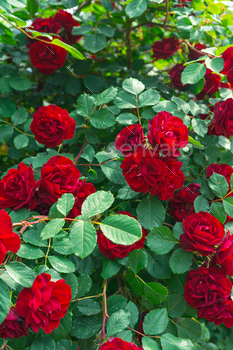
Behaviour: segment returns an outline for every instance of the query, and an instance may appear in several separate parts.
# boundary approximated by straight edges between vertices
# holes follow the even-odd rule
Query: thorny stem
[[[208,54],[201,51],[197,49],[191,44],[186,40],[183,40],[181,41],[188,45],[191,49],[199,54],[204,56],[205,55],[209,56],[210,57],[215,57],[214,55]]]
[[[123,297],[125,297],[125,295],[121,284],[120,277],[121,276],[117,275],[117,279],[119,288]]]
[[[72,302],[78,301],[91,298],[95,298],[103,296],[103,293],[100,293],[102,294],[91,296],[89,296],[77,299],[73,300]]]
[[[81,149],[80,150],[80,151],[76,157],[75,158],[73,162],[75,164],[79,159],[84,149],[88,143],[86,142],[85,141]]]
[[[148,336],[144,334],[129,327],[126,328],[144,337],[157,338],[162,338],[159,336]]]
[[[137,111],[138,119],[139,119],[139,123],[141,126],[141,119],[139,110],[138,101],[138,97],[136,94]]]
[[[102,338],[106,339],[105,338],[106,336],[105,332],[105,328],[106,320],[107,320],[109,316],[107,312],[107,300],[106,296],[107,284],[107,280],[104,281],[103,293],[103,297],[102,301],[103,307],[103,317],[102,334]]]
[[[2,122],[14,127],[16,131],[17,130],[20,134],[21,133],[27,136],[35,138],[35,136],[30,134],[28,134],[22,131],[9,122],[5,120],[2,120]]]
[[[169,0],[166,0],[166,15],[164,23],[164,27],[165,29],[167,24],[169,13]]]
[[[49,242],[48,248],[45,258],[45,267],[47,265],[47,261],[49,252],[51,247],[51,239],[50,237]]]

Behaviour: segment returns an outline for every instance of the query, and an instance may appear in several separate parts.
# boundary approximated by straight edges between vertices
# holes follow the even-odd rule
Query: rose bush
[[[0,350],[111,350],[197,350],[230,350],[233,322],[232,280],[233,270],[233,142],[232,115],[233,13],[230,1],[211,0],[207,2],[183,0],[129,1],[89,0],[69,1],[5,0],[0,2],[0,279]]]

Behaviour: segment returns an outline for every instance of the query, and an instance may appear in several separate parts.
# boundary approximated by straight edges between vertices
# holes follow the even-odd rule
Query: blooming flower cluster
[[[150,192],[152,196],[156,195],[163,200],[169,200],[174,194],[175,190],[183,186],[185,178],[181,169],[182,163],[176,159],[180,154],[178,148],[183,148],[187,146],[188,142],[188,129],[181,119],[175,116],[171,116],[169,112],[159,112],[153,119],[149,121],[148,134],[145,138],[142,126],[138,124],[132,125],[123,129],[117,136],[115,142],[115,147],[124,154],[125,158],[121,164],[121,168],[127,182],[133,191],[146,193]]]

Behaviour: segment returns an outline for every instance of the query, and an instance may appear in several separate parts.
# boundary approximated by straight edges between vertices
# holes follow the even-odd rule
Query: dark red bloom
[[[213,175],[214,172],[219,174],[223,176],[224,176],[230,186],[231,176],[233,173],[233,169],[230,165],[226,164],[212,164],[207,167],[207,179],[209,179],[211,175]]]
[[[133,190],[137,192],[144,192],[144,194],[151,191],[153,189],[158,189],[158,181],[163,180],[167,174],[168,170],[165,163],[155,155],[151,154],[152,152],[149,150],[143,148],[134,153],[130,154],[129,156],[125,158],[120,166],[127,182],[131,188]]]
[[[189,48],[189,51],[188,58],[193,61],[194,60],[196,60],[206,54],[204,53],[202,54],[197,52],[191,48]],[[200,43],[198,43],[193,47],[196,49],[200,51],[201,51],[201,50],[206,48],[206,46]]]
[[[72,161],[67,158],[63,156],[53,156],[48,162],[44,164],[41,170],[41,179],[37,183],[38,191],[38,195],[45,203],[50,205],[54,203],[65,193],[75,193],[78,187],[79,183],[80,173],[78,169],[73,165]]]
[[[200,185],[194,183],[190,185],[179,190],[170,201],[169,206],[169,211],[170,215],[174,218],[176,222],[182,222],[186,217],[195,212],[194,207],[194,200],[201,194],[200,191]]]
[[[31,288],[24,288],[19,295],[16,302],[16,310],[20,316],[26,318],[26,326],[32,328],[34,332],[38,332],[40,326],[43,329],[45,333],[50,333],[59,326],[61,318],[65,316],[71,300],[71,287],[62,279],[55,282],[51,282],[51,275],[43,273],[41,275],[37,276]]]
[[[73,138],[75,131],[76,124],[73,118],[71,118],[66,110],[62,109],[58,106],[54,105],[50,105],[46,106],[43,106],[36,110],[36,111],[33,115],[33,120],[30,126],[31,130],[35,135],[35,139],[40,143],[45,145],[48,147],[55,147],[61,144],[64,139],[66,140]]]
[[[181,64],[177,64],[170,69],[168,73],[170,76],[171,81],[171,85],[178,89],[179,90],[183,88],[184,86],[187,86],[187,84],[185,85],[181,82],[181,75],[185,67],[182,63]]]
[[[139,350],[139,349],[135,344],[127,342],[119,338],[113,338],[103,344],[100,348],[99,350],[135,350]]]
[[[115,258],[123,258],[127,256],[131,251],[138,249],[142,249],[144,245],[144,243],[148,234],[148,232],[146,229],[142,228],[142,237],[140,240],[129,246],[119,245],[121,244],[116,244],[112,242],[107,238],[104,235],[100,228],[97,232],[97,239],[99,247],[99,249],[102,253],[103,254],[110,259],[115,260],[117,259]],[[119,214],[126,215],[127,215],[136,219],[133,215],[126,211],[120,211]]]
[[[14,252],[15,254],[19,250],[21,242],[19,237],[18,234],[13,232],[13,225],[10,217],[4,209],[0,210],[0,264],[2,263],[4,259],[7,252],[8,251]]]
[[[55,73],[56,70],[62,67],[65,63],[67,52],[65,49],[56,45],[51,44],[39,41],[37,41],[32,44],[29,51],[29,54],[32,65],[36,67],[39,71],[40,72],[44,74],[51,74]]]
[[[73,208],[71,210],[67,216],[69,218],[74,218],[80,215],[81,215],[81,207],[86,198],[91,194],[96,192],[96,189],[92,183],[86,183],[86,180],[80,180],[78,184],[78,186],[74,194],[75,199],[75,203]]]
[[[181,249],[182,248],[188,251],[196,251],[203,256],[207,256],[215,252],[215,246],[221,243],[225,233],[223,225],[212,215],[206,212],[200,212],[189,215],[183,222],[184,234],[181,235],[180,240]]]
[[[15,309],[15,307],[11,307],[9,311],[9,313],[4,321],[0,325],[0,338],[11,338],[9,339],[19,338],[25,335],[28,336],[28,330],[26,326],[25,325],[25,320],[24,318],[19,316]]]
[[[184,296],[187,303],[192,307],[196,309],[215,304],[220,301],[226,301],[229,297],[231,293],[232,284],[229,278],[227,278],[222,270],[216,267],[206,268],[208,267],[201,267],[197,270],[193,270],[189,272],[186,278],[186,283],[184,289]]]
[[[172,198],[176,189],[180,189],[184,184],[185,180],[185,178],[184,174],[181,169],[183,163],[179,161],[175,158],[171,157],[161,157],[163,158],[159,158],[165,163],[167,169],[167,173],[163,179],[158,181],[157,185],[157,189],[156,187],[151,189],[151,194],[154,195],[158,196],[159,199],[167,201],[168,200]]]
[[[81,26],[80,25],[80,23],[76,21],[70,13],[61,9],[59,9],[59,10],[55,15],[55,20],[60,23],[60,25],[64,28],[66,32],[64,36],[62,36],[62,39],[66,42],[71,45],[79,41],[82,36],[82,35],[71,35],[73,27]]]
[[[224,65],[224,70],[220,73],[227,75],[227,79],[230,84],[233,84],[233,73],[232,69],[233,65],[233,47],[229,47],[223,52],[222,57],[225,62]]]
[[[16,210],[23,207],[26,208],[34,209],[36,205],[36,201],[34,197],[35,187],[35,182],[33,172],[31,166],[27,167],[24,163],[20,162],[17,169],[9,169],[7,173],[0,182],[0,207],[4,209],[9,208]]]
[[[233,274],[233,235],[231,235],[229,229],[228,232],[222,243],[220,244],[214,257],[212,261],[211,260],[211,264],[219,264],[223,270],[227,275],[232,276]]]
[[[188,128],[179,117],[171,116],[169,112],[160,112],[152,118],[149,122],[148,130],[149,132],[147,136],[148,140],[152,146],[156,148],[157,151],[162,152],[164,155],[178,157],[181,153],[176,149],[186,147],[188,143]]]
[[[199,309],[198,312],[199,317],[204,318],[205,318],[211,322],[214,322],[216,326],[222,323],[228,328],[231,328],[233,325],[233,301],[229,298],[228,300],[220,301],[217,303],[210,306],[207,306]]]
[[[204,99],[205,95],[207,95],[209,96],[219,90],[221,78],[218,74],[213,73],[210,69],[206,69],[206,73],[204,77],[205,82],[202,90],[200,93],[196,95],[196,98],[200,100],[200,99]]]
[[[28,29],[30,29],[34,31],[42,32],[43,33],[52,33],[57,34],[59,33],[61,28],[61,24],[57,21],[52,16],[48,18],[39,18],[35,19],[31,25]],[[28,33],[30,34],[30,30]]]
[[[142,144],[144,137],[143,129],[141,125],[139,124],[134,124],[136,125],[132,125],[128,126],[121,130],[121,132],[116,136],[115,143],[115,147],[119,150],[120,150],[122,154],[126,155],[133,152],[137,151],[137,147],[143,146],[142,145]]]
[[[222,135],[228,138],[232,135],[233,135],[233,99],[231,98],[230,98],[225,101],[221,101],[216,103],[215,105],[214,112],[214,116],[213,125],[216,131],[219,135]]]
[[[156,60],[161,59],[166,59],[170,57],[180,48],[179,43],[179,39],[173,38],[175,37],[171,37],[169,38],[164,38],[160,41],[156,41],[152,46],[153,53],[152,57],[156,59]]]

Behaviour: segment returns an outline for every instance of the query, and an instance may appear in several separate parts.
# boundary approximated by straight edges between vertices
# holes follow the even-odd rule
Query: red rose
[[[100,228],[97,232],[97,239],[99,247],[100,252],[110,259],[115,260],[117,259],[115,258],[123,258],[127,256],[131,251],[138,249],[142,249],[146,238],[144,238],[148,235],[148,231],[146,229],[142,228],[142,237],[140,240],[129,246],[119,245],[121,244],[116,244],[112,242],[107,238],[105,237]],[[127,215],[136,219],[133,215],[126,211],[119,211],[119,214],[126,215]]]
[[[73,138],[75,132],[75,128],[76,124],[73,118],[71,118],[66,110],[62,109],[58,106],[54,105],[49,105],[38,108],[33,115],[33,120],[30,126],[31,130],[35,135],[35,139],[40,143],[45,145],[48,147],[55,147],[61,144],[64,139],[66,140]]]
[[[8,250],[15,253],[19,250],[21,242],[19,237],[18,234],[13,232],[13,227],[12,222],[10,217],[6,212],[5,210],[0,210],[0,265],[3,261]]]
[[[185,67],[182,63],[181,64],[177,64],[170,69],[168,73],[170,76],[171,81],[171,85],[178,89],[179,90],[185,86],[187,86],[187,84],[183,85],[183,83],[181,81],[181,75]]]
[[[73,165],[72,161],[67,158],[63,156],[54,156],[45,164],[44,164],[41,170],[41,179],[37,182],[38,190],[38,195],[45,203],[50,205],[54,203],[65,193],[74,193],[78,187],[79,182],[80,174],[79,170]]]
[[[31,288],[24,288],[19,295],[16,302],[16,310],[20,316],[26,318],[26,326],[32,328],[34,332],[38,332],[40,326],[44,331],[46,333],[50,333],[59,326],[61,318],[65,316],[71,300],[71,287],[62,279],[55,282],[51,282],[51,275],[43,273],[36,277]]]
[[[53,33],[57,34],[59,33],[61,28],[61,24],[57,21],[52,16],[48,18],[38,18],[35,20],[33,22],[30,27],[30,29],[40,32],[47,33]]]
[[[188,142],[188,128],[179,117],[171,116],[169,112],[160,112],[152,118],[149,122],[148,130],[149,132],[147,136],[148,140],[152,146],[156,148],[157,151],[162,152],[167,156],[172,156],[177,157],[181,154],[176,148],[183,148],[187,146]]]
[[[159,158],[164,161],[166,168],[167,166],[167,174],[164,176],[165,177],[157,182],[157,187],[152,188],[151,191],[152,196],[154,195],[158,196],[159,199],[167,201],[173,197],[175,190],[180,188],[184,185],[185,179],[184,173],[181,171],[182,163],[175,158],[169,157],[162,157],[164,158]]]
[[[230,84],[233,84],[233,73],[232,69],[233,65],[233,47],[229,47],[223,52],[222,57],[225,62],[224,65],[224,70],[220,73],[227,75],[227,79]]]
[[[71,45],[79,41],[82,36],[82,35],[71,35],[73,27],[81,26],[80,25],[80,23],[75,20],[71,14],[66,11],[59,9],[59,10],[55,15],[55,20],[60,23],[63,28],[65,29],[66,33],[62,38],[64,41]]]
[[[80,215],[81,215],[81,207],[86,198],[91,194],[96,192],[96,189],[92,183],[86,183],[86,180],[79,181],[78,186],[74,194],[75,198],[75,202],[74,206],[71,210],[67,216],[69,218],[74,218]]]
[[[221,243],[225,233],[223,225],[212,215],[206,212],[200,212],[192,214],[186,218],[183,222],[184,234],[181,235],[180,240],[181,249],[182,248],[188,251],[196,251],[203,256],[207,256],[215,252],[215,246]]]
[[[44,74],[51,74],[55,73],[56,69],[58,69],[62,67],[65,63],[67,52],[65,49],[56,45],[51,44],[39,41],[37,41],[32,44],[29,50],[29,54],[32,65],[36,67],[39,71],[40,72]]]
[[[142,148],[135,153],[130,154],[129,156],[125,158],[120,166],[127,182],[131,188],[133,190],[137,192],[144,192],[144,194],[150,191],[155,188],[158,189],[158,181],[163,179],[167,174],[168,170],[166,164],[162,160],[158,158],[158,155],[151,155],[151,151],[146,149]]]
[[[194,207],[194,200],[201,194],[200,191],[200,185],[194,183],[190,185],[179,190],[170,201],[169,206],[169,211],[170,215],[174,218],[176,222],[182,222],[186,217],[195,212]]]
[[[205,55],[205,53],[201,53],[203,54],[197,52],[191,48],[189,48],[189,52],[188,57],[190,60],[196,60],[204,55]],[[198,43],[193,47],[196,49],[200,51],[203,49],[207,48],[206,47],[205,45]]]
[[[220,244],[214,257],[211,263],[214,264],[218,263],[227,275],[232,276],[233,274],[233,235],[231,235],[229,229],[228,232],[222,243]]]
[[[224,176],[230,186],[231,178],[232,173],[233,175],[233,168],[227,164],[212,164],[207,167],[207,179],[209,179],[211,175],[213,175],[214,172],[219,174],[223,176]]]
[[[211,305],[213,305],[219,301],[226,300],[228,299],[231,293],[232,285],[230,279],[226,277],[222,270],[216,267],[206,268],[208,267],[201,267],[197,270],[193,270],[189,272],[186,278],[186,283],[184,289],[184,296],[187,303],[192,307],[196,309]]]
[[[15,307],[11,307],[9,311],[9,313],[4,321],[0,325],[0,338],[11,338],[9,339],[19,338],[25,335],[28,336],[28,333],[27,328],[25,325],[25,319],[19,316],[15,309]]]
[[[33,210],[41,215],[45,215],[46,217],[49,213],[50,207],[51,209],[51,204],[48,204],[44,202],[42,198],[39,197],[38,192],[37,190],[35,193],[36,202],[37,202],[35,209]]]
[[[204,78],[205,81],[204,86],[202,90],[199,94],[195,95],[198,100],[204,99],[205,95],[209,95],[209,96],[219,90],[221,78],[218,74],[214,74],[210,69],[207,69]]]
[[[180,48],[179,43],[179,39],[173,38],[175,37],[171,37],[169,38],[164,38],[160,41],[156,41],[152,46],[153,53],[152,58],[155,58],[156,60],[161,59],[166,59],[170,57]]]
[[[135,350],[139,350],[139,349],[135,344],[127,342],[119,338],[113,338],[103,344],[100,348],[99,350]]]
[[[115,143],[115,147],[119,150],[120,150],[122,154],[126,155],[130,153],[134,152],[137,150],[137,146],[142,146],[142,144],[144,137],[143,129],[141,125],[139,124],[134,124],[136,125],[132,125],[128,126],[121,130],[121,132],[116,136]]]
[[[34,209],[36,205],[36,201],[34,197],[35,187],[35,182],[33,172],[31,166],[27,167],[24,163],[20,162],[17,169],[9,169],[7,173],[0,182],[0,205],[3,209],[10,208],[13,210],[16,210],[23,207],[26,208]]]
[[[213,125],[216,131],[219,135],[222,135],[228,138],[232,135],[233,135],[233,99],[231,98],[230,98],[225,101],[221,101],[216,103],[215,105],[214,112],[214,116]]]
[[[204,318],[205,318],[211,322],[214,322],[216,326],[217,325],[224,323],[224,324],[227,328],[231,328],[233,325],[233,301],[229,298],[228,300],[220,301],[217,303],[213,305],[204,307],[205,308],[200,308],[198,312],[199,317]]]

